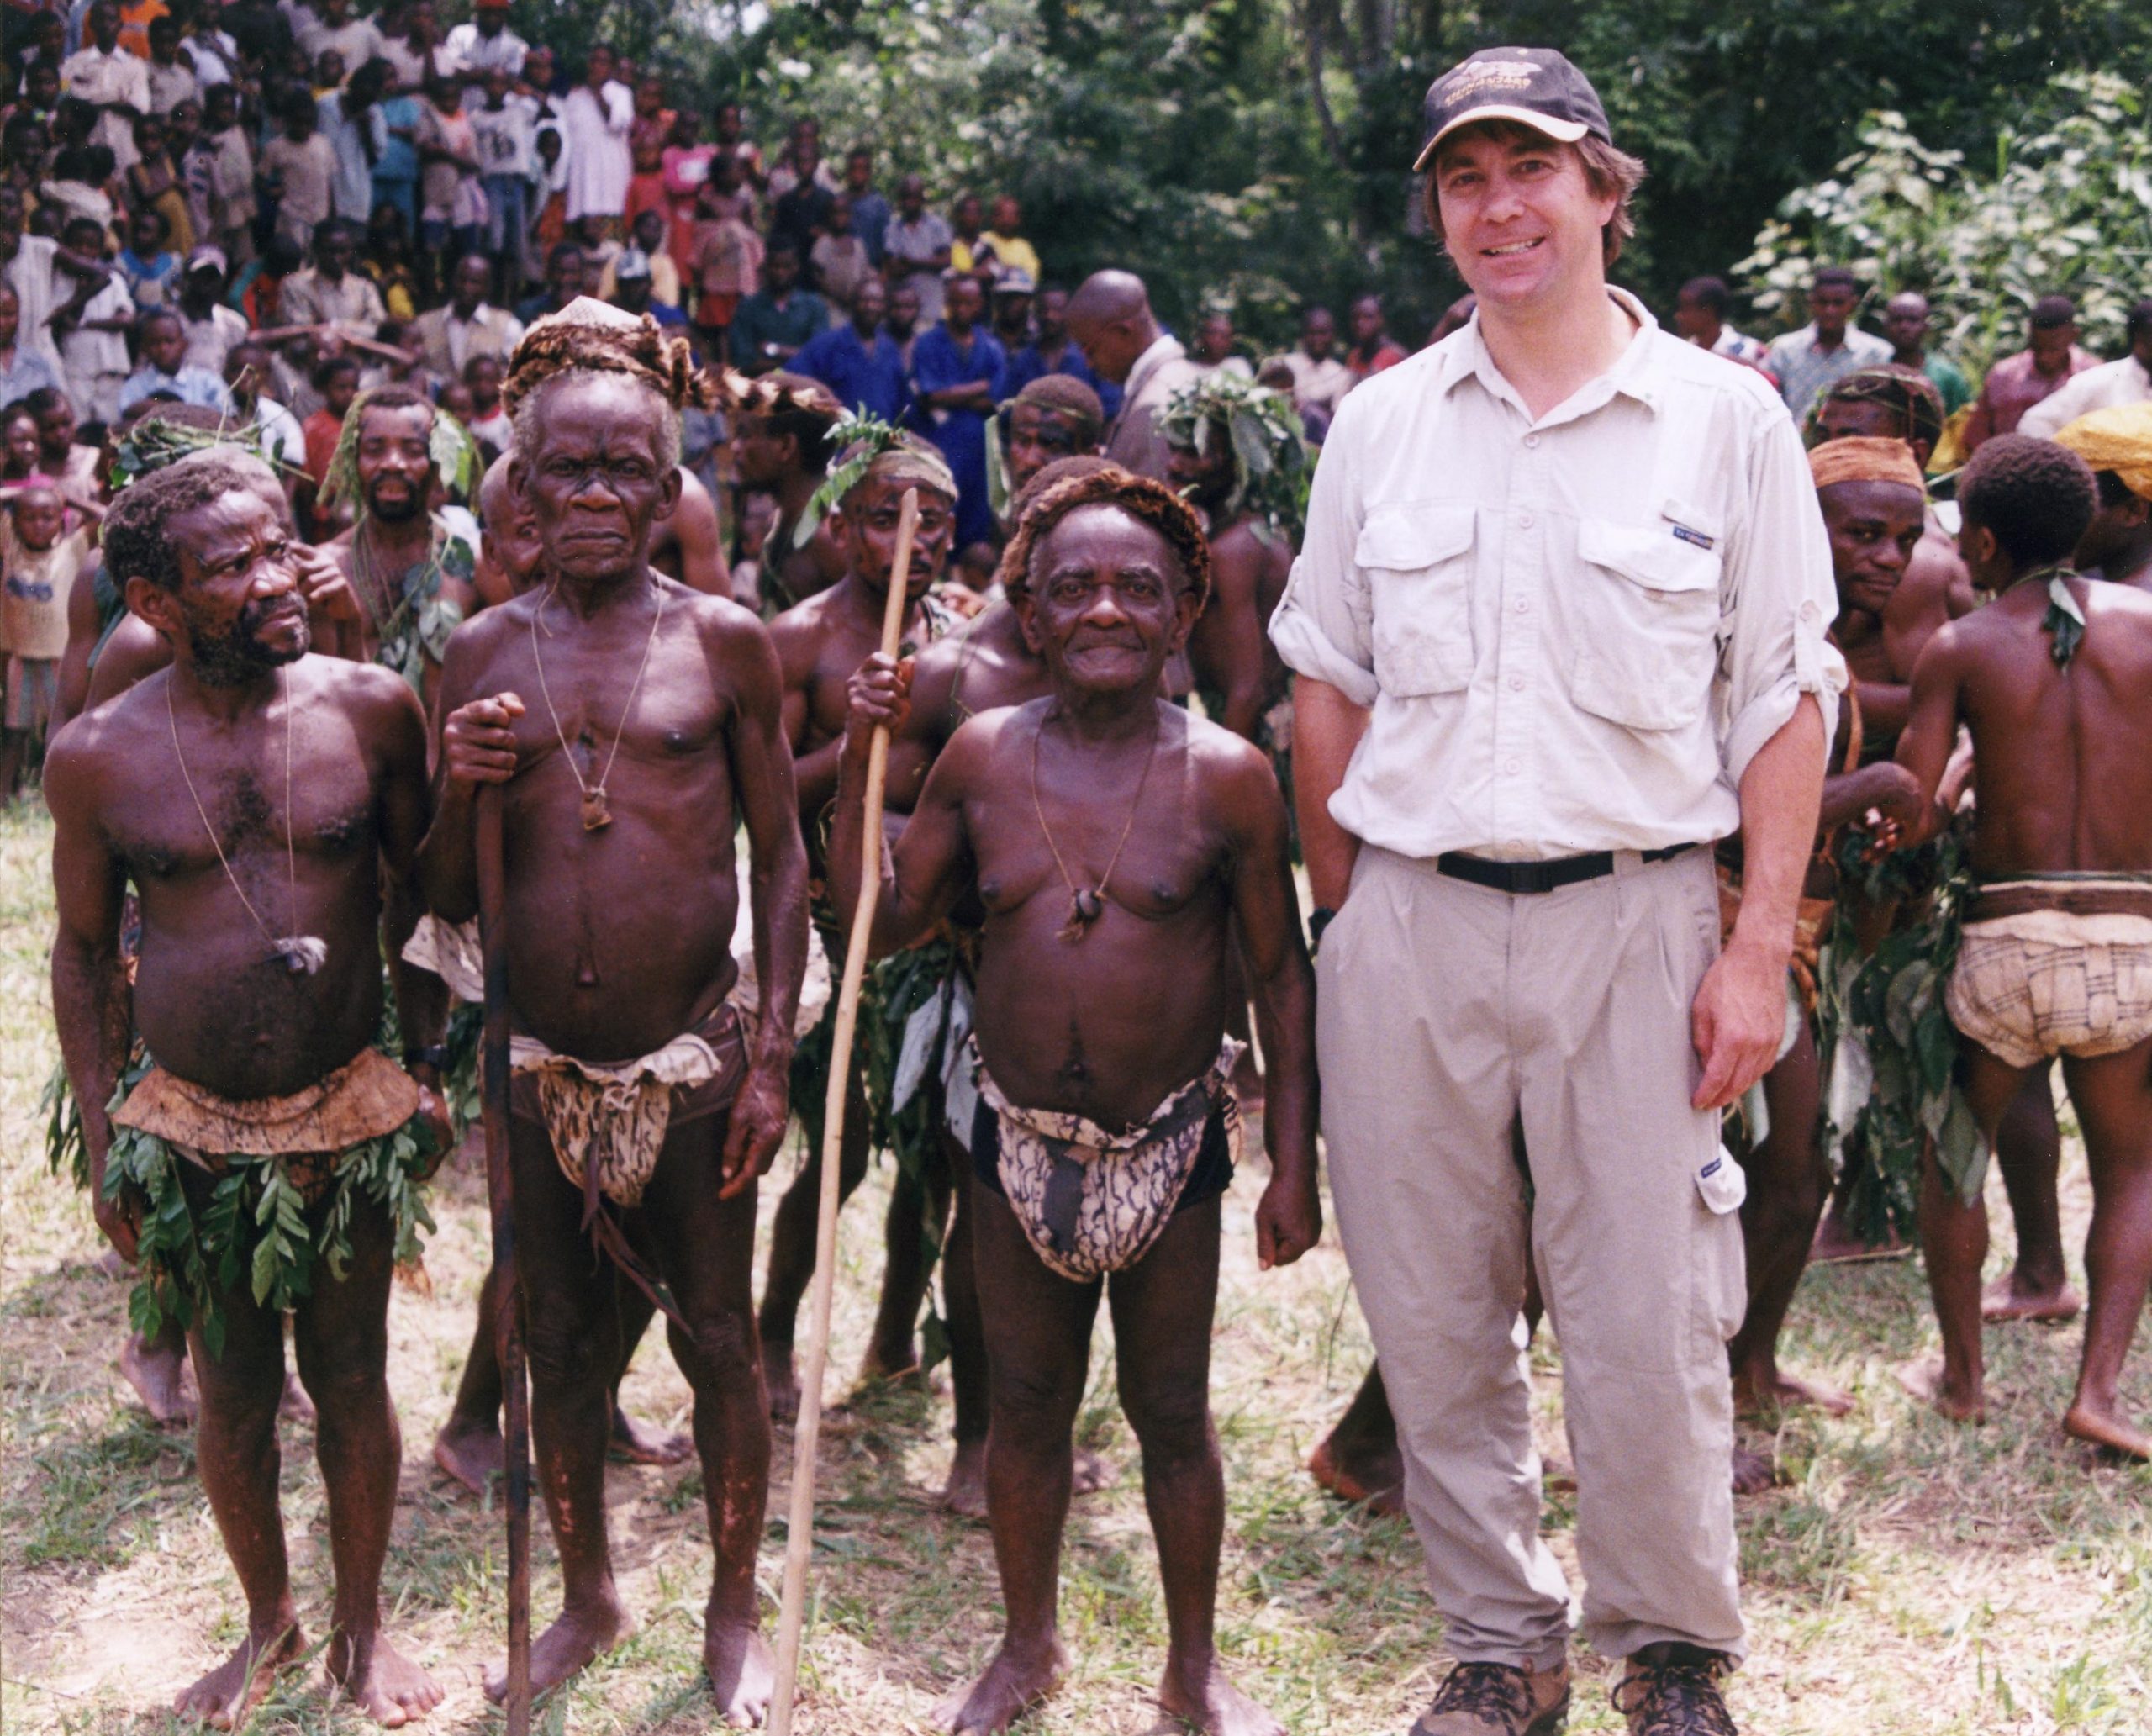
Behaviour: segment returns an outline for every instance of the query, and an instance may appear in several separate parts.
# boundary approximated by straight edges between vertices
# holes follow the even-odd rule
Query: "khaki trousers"
[[[1614,874],[1543,894],[1510,895],[1438,874],[1432,863],[1363,848],[1347,903],[1324,934],[1317,968],[1321,1116],[1340,1231],[1399,1425],[1407,1503],[1455,1658],[1545,1667],[1563,1655],[1569,1628],[1567,1585],[1540,1535],[1540,1464],[1532,1442],[1523,1322],[1527,1232],[1561,1351],[1564,1416],[1579,1485],[1576,1542],[1585,1578],[1583,1631],[1602,1655],[1620,1656],[1667,1639],[1743,1654],[1730,1487],[1731,1396],[1726,1348],[1746,1305],[1738,1214],[1714,1214],[1700,1195],[1698,1173],[1719,1155],[1717,1115],[1689,1107],[1699,1071],[1690,1040],[1690,1000],[1719,944],[1717,894],[1708,849],[1652,865],[1622,852]],[[1521,1124],[1532,1203],[1512,1137]]]

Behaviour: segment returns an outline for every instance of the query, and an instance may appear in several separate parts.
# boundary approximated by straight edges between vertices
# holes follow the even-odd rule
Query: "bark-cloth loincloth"
[[[1207,1147],[1224,1140],[1226,1176],[1239,1152],[1240,1116],[1230,1077],[1243,1045],[1228,1036],[1209,1070],[1170,1094],[1143,1121],[1115,1132],[1079,1115],[1026,1108],[1010,1103],[981,1062],[975,1067],[978,1091],[995,1124],[995,1179],[1034,1249],[1050,1269],[1074,1282],[1086,1282],[1136,1264],[1163,1234]]]
[[[2152,877],[2119,873],[2033,875],[1981,883],[1969,903],[1955,964],[1945,989],[1945,1008],[1959,1033],[2014,1067],[2030,1068],[2053,1056],[2097,1057],[2129,1049],[2152,1036]]]
[[[239,1100],[225,1099],[150,1063],[124,1078],[110,1105],[114,1135],[105,1171],[109,1198],[132,1186],[144,1199],[138,1285],[132,1306],[138,1328],[154,1333],[167,1314],[185,1324],[198,1322],[213,1355],[220,1353],[224,1328],[219,1299],[244,1277],[257,1306],[287,1310],[310,1294],[320,1264],[340,1280],[350,1258],[349,1224],[355,1195],[370,1199],[389,1213],[399,1266],[417,1259],[419,1229],[433,1229],[419,1188],[436,1158],[432,1132],[419,1117],[419,1087],[381,1050],[371,1047],[303,1090],[280,1097]],[[181,1183],[180,1159],[213,1179],[208,1198],[198,1210]]]
[[[747,1069],[741,1015],[730,1002],[722,1002],[695,1027],[641,1058],[619,1062],[596,1062],[561,1053],[525,1033],[511,1036],[511,1114],[545,1127],[562,1174],[584,1197],[583,1227],[626,1275],[685,1331],[685,1322],[631,1251],[620,1222],[604,1208],[606,1200],[629,1210],[640,1205],[671,1129],[724,1112],[734,1101]]]

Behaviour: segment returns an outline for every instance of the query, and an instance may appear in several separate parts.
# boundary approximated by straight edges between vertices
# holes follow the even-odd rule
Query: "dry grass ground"
[[[2075,1328],[1991,1332],[1992,1422],[1956,1429],[1914,1408],[1888,1370],[1933,1342],[1917,1269],[1901,1262],[1814,1274],[1795,1308],[1790,1362],[1858,1394],[1846,1421],[1791,1420],[1780,1438],[1791,1484],[1740,1508],[1754,1658],[1732,1691],[1743,1728],[1765,1736],[2152,1732],[2152,1475],[2093,1465],[2055,1433],[2077,1347]],[[36,1101],[54,1053],[45,977],[50,907],[42,816],[0,820],[0,1185],[4,1185],[4,1662],[0,1712],[10,1733],[161,1732],[171,1695],[236,1642],[241,1606],[193,1472],[190,1441],[150,1427],[114,1371],[125,1288],[104,1273],[86,1206],[44,1170]],[[1300,1733],[1403,1731],[1444,1665],[1409,1530],[1339,1508],[1305,1480],[1300,1462],[1361,1378],[1367,1343],[1334,1237],[1291,1271],[1260,1275],[1253,1259],[1250,1178],[1230,1195],[1214,1395],[1231,1501],[1220,1627],[1232,1668]],[[936,1694],[979,1665],[997,1633],[998,1603],[985,1531],[936,1512],[931,1497],[946,1464],[947,1393],[897,1390],[856,1398],[825,1430],[818,1577],[800,1728],[819,1733],[920,1731]],[[493,1722],[478,1686],[502,1629],[499,1521],[435,1472],[427,1448],[450,1401],[485,1248],[481,1185],[467,1170],[446,1177],[428,1298],[399,1290],[393,1306],[392,1382],[405,1427],[402,1495],[386,1586],[396,1633],[450,1690],[435,1728],[477,1731]],[[708,1546],[695,1472],[614,1469],[609,1484],[617,1559],[640,1625],[631,1640],[543,1709],[548,1732],[704,1731],[714,1718],[696,1671]],[[1066,1554],[1063,1611],[1079,1670],[1028,1733],[1137,1733],[1165,1728],[1150,1695],[1163,1655],[1163,1618],[1131,1440],[1116,1411],[1104,1322],[1083,1429],[1117,1473],[1110,1489],[1078,1505]],[[872,1306],[882,1192],[874,1186],[847,1212],[832,1388],[859,1363]],[[287,1430],[284,1487],[301,1605],[317,1623],[327,1599],[323,1501],[307,1430]],[[315,1668],[282,1682],[252,1728],[346,1735],[367,1727],[324,1693]],[[647,1343],[628,1383],[629,1404],[644,1417],[684,1427],[685,1389],[662,1344]],[[1541,1420],[1546,1448],[1560,1459],[1559,1354],[1543,1336]],[[781,1565],[786,1434],[762,1565],[773,1607]],[[1590,1663],[1572,1730],[1617,1728]],[[1550,1496],[1546,1524],[1572,1565],[1573,1498]],[[2065,1183],[2073,1242],[2081,1234],[2086,1185],[2075,1144]],[[541,1523],[535,1607],[544,1619],[558,1582]],[[2137,1391],[2152,1397],[2152,1348],[2140,1348]]]

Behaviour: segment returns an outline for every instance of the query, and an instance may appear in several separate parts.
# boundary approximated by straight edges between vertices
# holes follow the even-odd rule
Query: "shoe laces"
[[[1648,1736],[1739,1736],[1717,1684],[1727,1667],[1722,1659],[1702,1663],[1675,1663],[1649,1666],[1617,1683],[1611,1696],[1616,1710],[1627,1718],[1642,1718],[1642,1728]]]
[[[1528,1723],[1533,1705],[1526,1672],[1517,1667],[1488,1662],[1466,1662],[1455,1665],[1438,1690],[1430,1711],[1434,1714],[1460,1711],[1486,1721],[1504,1730],[1520,1730]]]

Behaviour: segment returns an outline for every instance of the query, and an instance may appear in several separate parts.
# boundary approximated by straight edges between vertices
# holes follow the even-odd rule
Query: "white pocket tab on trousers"
[[[1722,1142],[1715,1155],[1696,1173],[1696,1187],[1706,1206],[1713,1214],[1722,1216],[1738,1211],[1747,1195],[1745,1172]]]

